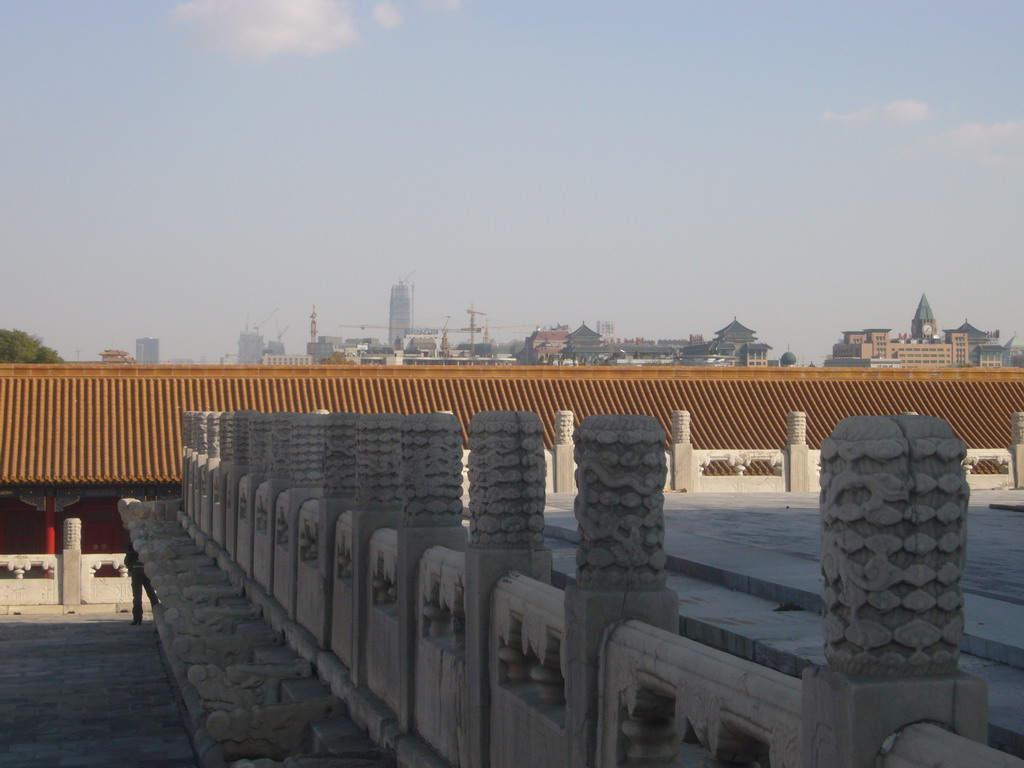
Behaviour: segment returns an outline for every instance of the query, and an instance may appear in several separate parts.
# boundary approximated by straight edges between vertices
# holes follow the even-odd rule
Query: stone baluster
[[[203,505],[203,498],[207,491],[204,485],[205,475],[203,471],[208,457],[207,450],[207,419],[210,413],[204,411],[193,414],[193,443],[194,449],[190,464],[190,475],[191,497],[186,513],[193,522],[198,523]]]
[[[257,498],[259,489],[268,477],[270,465],[271,415],[253,411],[248,419],[248,473],[241,478],[238,487],[238,510],[236,528],[236,561],[251,579],[253,575],[254,538],[257,525]]]
[[[417,584],[420,559],[426,550],[435,545],[462,552],[466,545],[466,534],[462,526],[462,464],[463,442],[461,425],[453,414],[433,413],[405,417],[402,432],[402,448],[403,510],[397,537],[397,607],[399,642],[399,701],[398,722],[403,731],[411,732],[414,726],[417,623],[420,613]]]
[[[352,679],[356,685],[367,685],[367,616],[373,601],[373,565],[369,557],[370,540],[374,532],[381,528],[399,528],[404,494],[401,471],[403,423],[406,417],[396,414],[373,414],[359,417],[356,434],[356,503],[352,515],[351,567],[352,571],[353,615],[349,623],[351,635]],[[341,618],[337,617],[334,621],[336,628]]]
[[[810,455],[806,435],[806,413],[798,411],[792,411],[787,414],[787,433],[786,444],[783,455],[786,490],[790,492],[808,492],[816,490],[816,474],[810,464]]]
[[[235,418],[235,412],[227,411],[221,413],[218,420],[219,454],[220,461],[216,485],[214,487],[214,502],[213,507],[214,513],[212,523],[211,536],[221,547],[226,549],[226,521],[228,513],[228,481],[235,462],[234,450]]]
[[[551,469],[552,475],[552,493],[571,493],[576,491],[574,474],[575,470],[575,464],[573,458],[573,450],[572,437],[575,420],[573,412],[569,410],[558,410],[555,414]]]
[[[598,666],[602,640],[609,625],[635,618],[676,634],[679,630],[678,596],[666,587],[664,539],[663,494],[666,471],[664,431],[655,419],[645,416],[600,416],[587,417],[575,432],[576,479],[578,488],[574,509],[579,526],[576,581],[565,590],[565,617],[568,672],[566,688],[570,768],[585,768],[594,764],[598,713]]]
[[[334,566],[338,560],[336,553],[338,520],[341,514],[352,509],[356,495],[356,440],[360,416],[353,413],[325,413],[321,416],[324,432],[321,461],[323,493],[316,503],[308,502],[300,511],[299,522],[303,548],[300,552],[297,575],[296,620],[312,632],[319,646],[326,649],[331,648],[331,636],[336,622],[340,632],[351,638],[351,616],[334,613]]]
[[[1011,472],[1015,489],[1024,487],[1024,413],[1016,412],[1011,415],[1011,443],[1009,447]]]
[[[288,488],[278,495],[275,505],[274,523],[275,541],[273,592],[291,620],[296,618],[297,578],[299,550],[298,537],[300,511],[308,501],[311,507],[318,507],[323,491],[324,475],[323,468],[326,419],[323,414],[292,414],[289,419],[290,425],[288,445]],[[318,526],[307,525],[308,534],[318,534]],[[318,514],[318,508],[306,511]],[[316,599],[324,599],[321,594]]]
[[[191,499],[190,470],[191,459],[194,452],[193,425],[194,412],[186,411],[181,414],[181,496],[185,513],[189,514],[188,505]]]
[[[253,579],[265,589],[268,595],[274,595],[275,557],[275,542],[278,536],[278,522],[282,511],[277,499],[291,486],[291,475],[292,453],[291,449],[293,420],[298,414],[286,412],[277,412],[269,415],[270,431],[269,449],[266,459],[269,467],[267,476],[256,491],[253,545]]]
[[[243,513],[240,506],[241,494],[241,484],[250,471],[250,424],[253,417],[257,412],[250,410],[230,412],[231,436],[230,458],[224,472],[224,496],[225,516],[224,546],[233,561],[237,561],[237,552],[238,542],[237,537],[239,516]],[[222,446],[222,462],[225,461],[224,451],[227,444]],[[226,427],[222,423],[222,435]]]
[[[961,465],[966,449],[945,421],[934,417],[901,415],[893,417],[860,416],[842,420],[822,446],[821,515],[825,655],[829,666],[805,669],[803,677],[803,755],[806,768],[870,768],[886,738],[910,723],[932,721],[972,740],[987,740],[987,696],[984,682],[956,670],[963,624],[963,600],[959,580],[964,567],[968,488]]]
[[[61,603],[66,606],[76,606],[81,604],[82,584],[82,523],[80,518],[66,518],[63,524],[63,531],[61,571]]]
[[[209,535],[212,534],[213,527],[214,507],[217,500],[217,490],[220,480],[219,469],[220,461],[220,438],[219,433],[221,412],[207,412],[205,419],[206,449],[206,460],[199,469],[203,491],[202,496],[202,505],[198,512],[197,523],[201,531]]]
[[[689,411],[681,410],[673,410],[671,414],[671,437],[670,446],[671,468],[671,488],[676,491],[689,492],[696,492],[699,480],[700,470],[696,462],[691,436],[691,415]]]
[[[542,421],[533,412],[492,411],[474,414],[469,427],[470,538],[465,557],[466,671],[469,693],[470,764],[484,768],[490,763],[490,710],[489,643],[491,634],[490,601],[495,582],[511,571],[520,571],[546,582],[550,581],[550,552],[543,549],[545,490],[545,456]],[[511,657],[516,651],[509,649],[505,657]]]

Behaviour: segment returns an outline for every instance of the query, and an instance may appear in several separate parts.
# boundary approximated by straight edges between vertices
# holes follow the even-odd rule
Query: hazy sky
[[[316,304],[321,334],[360,335],[355,324],[386,324],[390,284],[412,273],[418,324],[464,326],[471,301],[496,327],[615,320],[620,336],[675,337],[716,331],[736,316],[776,349],[818,364],[842,330],[884,326],[905,332],[923,291],[944,329],[968,319],[979,328],[1024,333],[1021,256],[1024,234],[1024,2],[669,0],[233,0],[66,2],[6,0],[0,4],[0,325],[36,333],[68,359],[96,359],[103,348],[133,349],[137,336],[160,337],[162,357],[216,360],[236,348],[239,330],[277,311],[262,327],[269,339],[281,331],[289,352],[304,352],[311,307]],[[530,328],[508,327],[496,337],[524,336]]]

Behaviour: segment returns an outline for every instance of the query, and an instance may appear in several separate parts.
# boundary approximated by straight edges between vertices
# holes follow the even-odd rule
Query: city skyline
[[[161,358],[216,361],[236,348],[240,329],[276,308],[288,350],[303,348],[311,306],[317,305],[322,335],[342,325],[387,324],[387,290],[400,277],[415,273],[417,324],[467,323],[466,306],[487,312],[492,326],[615,321],[618,336],[653,338],[711,332],[736,316],[776,349],[818,365],[844,330],[876,325],[905,330],[918,297],[926,293],[942,325],[1002,329],[1004,340],[1024,329],[1016,295],[1024,165],[1024,97],[1015,77],[1024,63],[1018,38],[1024,7],[1012,2],[826,5],[804,2],[757,6],[741,3],[617,3],[337,2],[330,0],[166,0],[148,5],[7,2],[0,10],[0,92],[6,111],[0,130],[0,246],[7,267],[0,326],[39,335],[66,359],[94,359],[109,346],[129,350],[140,335],[161,339]]]

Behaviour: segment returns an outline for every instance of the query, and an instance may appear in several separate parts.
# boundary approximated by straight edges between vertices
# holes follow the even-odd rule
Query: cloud
[[[934,152],[945,152],[972,156],[984,166],[996,168],[1024,168],[1024,120],[1013,120],[988,125],[978,122],[968,122],[942,134],[925,138],[922,143],[927,150]]]
[[[170,14],[172,20],[188,26],[200,41],[209,48],[254,61],[263,62],[275,56],[286,54],[318,55],[348,46],[356,42],[358,37],[350,5],[340,0],[190,0],[174,7]]]
[[[373,10],[373,17],[377,23],[386,28],[392,28],[398,26],[402,21],[402,16],[400,12],[390,0],[384,0],[376,4]]]
[[[906,100],[896,100],[889,103],[883,107],[882,111],[887,118],[896,122],[914,122],[926,120],[931,117],[931,111],[929,105],[923,102],[908,99]]]
[[[868,122],[874,118],[876,110],[873,106],[862,110],[846,113],[837,113],[831,110],[827,110],[820,115],[821,120],[827,122],[856,123]]]
[[[900,122],[915,122],[929,119],[932,115],[931,109],[927,103],[909,99],[892,101],[882,106],[871,106],[863,109],[845,113],[837,113],[832,110],[826,110],[818,117],[824,122],[837,122],[847,124],[865,123],[877,121]]]
[[[429,9],[441,11],[456,11],[460,9],[462,5],[462,0],[423,0],[423,5]]]

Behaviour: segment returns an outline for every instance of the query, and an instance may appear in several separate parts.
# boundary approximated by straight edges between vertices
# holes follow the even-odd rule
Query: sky
[[[484,312],[497,339],[521,338],[538,326],[613,320],[620,337],[675,338],[712,334],[736,317],[776,350],[818,365],[844,330],[886,326],[905,333],[923,292],[943,329],[968,321],[981,329],[1024,334],[1021,288],[1024,230],[1024,2],[766,0],[162,0],[5,0],[0,7],[0,326],[35,333],[68,360],[95,360],[103,348],[134,350],[136,337],[159,337],[162,358],[214,362],[237,350],[238,333],[248,325],[302,354],[315,304],[320,335],[385,335],[391,284],[406,278],[414,284],[416,325],[465,327],[470,306]]]

